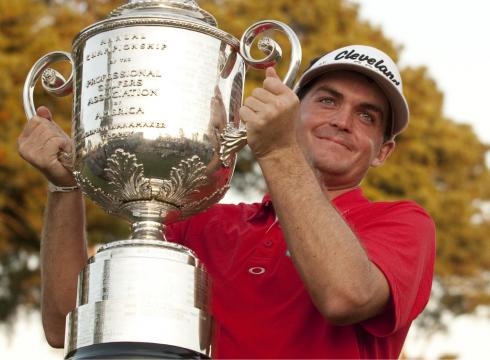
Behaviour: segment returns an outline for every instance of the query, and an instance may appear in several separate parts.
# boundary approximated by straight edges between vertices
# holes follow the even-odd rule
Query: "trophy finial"
[[[129,17],[154,16],[167,18],[186,19],[196,21],[201,21],[216,28],[217,24],[216,19],[209,13],[201,8],[199,6],[195,0],[128,0],[128,2],[112,11],[109,15],[109,18],[120,17]]]
[[[197,3],[194,1],[196,0],[128,0],[128,3],[132,4],[137,3],[150,3],[154,2],[169,3],[182,3],[189,4],[197,6]]]

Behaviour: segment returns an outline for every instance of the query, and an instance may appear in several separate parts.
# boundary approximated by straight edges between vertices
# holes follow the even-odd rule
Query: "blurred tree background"
[[[489,295],[490,245],[486,238],[490,232],[490,219],[485,208],[490,196],[490,181],[485,159],[488,146],[480,142],[470,126],[457,123],[445,117],[442,110],[444,96],[424,67],[402,69],[405,91],[411,110],[411,123],[409,129],[397,139],[397,150],[385,166],[371,172],[363,184],[364,191],[372,200],[409,198],[418,202],[430,212],[438,228],[435,301],[424,317],[428,326],[440,325],[440,317],[445,309],[454,314],[471,313],[478,305],[490,303]],[[0,142],[0,276],[0,321],[11,322],[20,306],[37,309],[39,302],[39,240],[46,197],[46,181],[17,155],[16,140],[26,121],[22,105],[22,88],[29,69],[38,58],[50,51],[71,49],[71,42],[80,30],[104,17],[123,1],[97,0],[0,0]],[[254,22],[266,18],[280,20],[290,25],[299,36],[303,49],[303,70],[309,60],[328,51],[350,44],[364,44],[378,47],[397,60],[402,47],[389,39],[381,30],[360,19],[357,6],[346,0],[314,0],[304,1],[282,0],[203,0],[198,3],[217,18],[220,28],[239,38],[245,29]],[[96,243],[121,238],[127,233],[127,226],[115,220],[87,201],[88,233],[90,243]],[[242,151],[233,185],[242,190],[263,184],[250,152]],[[71,99],[53,99],[37,89],[35,97],[37,105],[43,104],[52,109],[56,121],[70,132]],[[247,75],[246,94],[262,80],[263,73],[251,70]],[[279,66],[279,73],[285,73],[285,64]]]

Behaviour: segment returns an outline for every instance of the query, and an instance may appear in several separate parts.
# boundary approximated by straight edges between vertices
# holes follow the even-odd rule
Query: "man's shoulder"
[[[341,211],[366,213],[370,214],[379,212],[408,211],[421,212],[427,214],[423,207],[414,201],[408,199],[384,200],[377,200],[373,201],[370,197],[365,194],[362,188],[356,187],[336,197],[333,201],[336,207]]]
[[[377,219],[395,215],[402,215],[417,214],[425,217],[430,218],[429,213],[420,205],[416,201],[403,199],[386,201],[387,200],[372,201],[364,194],[361,188],[355,188],[335,198],[333,202],[341,214],[351,217],[367,219]]]
[[[433,221],[431,216],[427,210],[422,206],[416,202],[412,200],[399,200],[397,201],[389,201],[375,202],[375,207],[379,210],[377,211],[385,212],[390,216],[409,217],[423,218],[432,223]]]
[[[401,212],[411,212],[423,214],[430,217],[429,213],[419,204],[412,200],[397,200],[393,201],[373,201],[369,203],[371,208],[378,211]]]
[[[384,224],[388,223],[393,225],[398,224],[411,224],[415,226],[423,226],[434,227],[434,221],[426,209],[416,202],[412,200],[396,200],[394,201],[372,201],[366,202],[355,208],[351,212],[350,217],[356,222],[367,225],[371,223],[380,223]]]

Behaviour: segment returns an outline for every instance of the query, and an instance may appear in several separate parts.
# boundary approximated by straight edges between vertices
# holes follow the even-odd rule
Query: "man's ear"
[[[394,150],[396,145],[394,140],[388,140],[382,144],[376,157],[372,160],[371,165],[373,167],[378,167],[384,164],[384,163],[388,158]]]

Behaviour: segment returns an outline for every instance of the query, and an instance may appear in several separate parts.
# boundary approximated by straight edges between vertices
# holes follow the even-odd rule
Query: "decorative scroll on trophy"
[[[36,62],[28,75],[24,89],[24,108],[29,119],[35,115],[33,91],[39,77],[45,90],[55,96],[74,95],[72,132],[74,154],[60,153],[60,160],[71,169],[84,194],[104,208],[107,212],[128,220],[133,225],[130,239],[107,243],[98,250],[79,275],[76,307],[67,317],[65,341],[65,359],[117,358],[208,358],[211,354],[212,320],[209,307],[209,277],[203,265],[191,250],[183,246],[165,241],[165,225],[193,215],[218,202],[229,188],[237,151],[246,144],[246,131],[241,127],[238,113],[243,97],[246,67],[263,68],[274,65],[281,58],[281,48],[269,37],[257,38],[266,30],[282,30],[291,41],[291,62],[284,82],[291,86],[300,64],[301,50],[298,39],[289,27],[277,21],[261,21],[247,29],[240,41],[218,28],[214,17],[202,9],[192,0],[170,0],[148,1],[129,1],[113,11],[107,18],[84,29],[75,37],[71,54],[64,52],[49,53]],[[59,61],[69,61],[72,66],[72,74],[67,80],[49,65]],[[265,58],[255,60],[250,53],[255,39]]]

